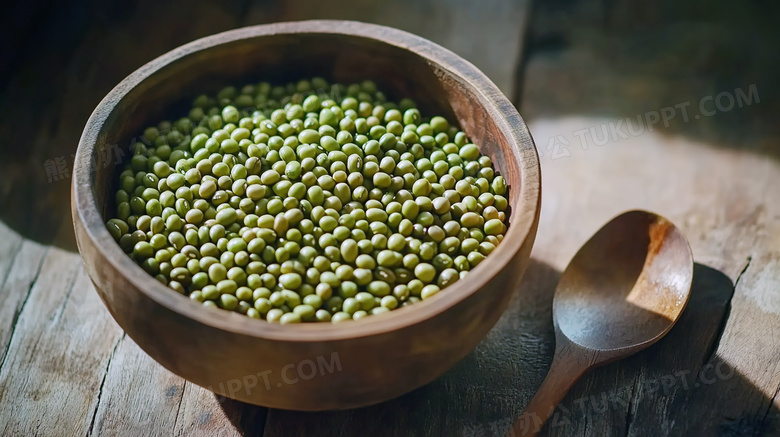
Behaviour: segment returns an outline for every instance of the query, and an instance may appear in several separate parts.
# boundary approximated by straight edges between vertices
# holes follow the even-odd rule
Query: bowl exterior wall
[[[394,398],[430,382],[444,373],[470,352],[495,324],[508,305],[512,290],[516,290],[529,259],[530,245],[517,255],[513,267],[492,278],[486,287],[448,310],[418,324],[385,334],[328,342],[282,342],[234,333],[226,334],[223,330],[197,322],[159,304],[142,293],[110,264],[102,263],[100,253],[86,236],[84,227],[76,220],[76,236],[86,269],[100,297],[116,321],[143,350],[164,367],[187,380],[221,395],[249,403],[275,408],[310,411],[354,408],[373,404]]]
[[[150,62],[119,84],[95,110],[82,136],[74,170],[72,208],[76,240],[87,271],[99,295],[116,321],[145,352],[172,372],[213,392],[248,403],[278,408],[309,411],[353,408],[377,403],[402,395],[439,377],[472,350],[500,318],[518,286],[527,265],[537,229],[539,215],[540,181],[538,160],[531,136],[515,109],[489,80],[470,64],[431,42],[393,29],[353,22],[314,21],[249,27],[198,40]],[[257,61],[239,61],[236,78],[256,70],[258,62],[282,63],[284,50],[300,38],[312,40],[306,29],[316,36],[315,50],[338,49],[324,75],[346,81],[354,75],[373,78],[399,95],[419,95],[421,107],[457,119],[468,135],[487,153],[510,184],[510,226],[506,237],[497,250],[465,278],[433,298],[407,308],[355,322],[354,335],[332,334],[338,326],[327,325],[319,338],[311,331],[296,338],[294,326],[286,336],[277,334],[284,327],[248,320],[244,315],[203,308],[157,283],[122,252],[102,225],[113,207],[110,200],[118,168],[95,168],[91,157],[98,152],[100,144],[111,144],[138,132],[142,125],[170,109],[166,103],[199,87],[229,79],[215,76],[223,60],[262,52]],[[361,49],[379,60],[354,72],[354,57]],[[191,79],[194,73],[205,75],[203,80]]]

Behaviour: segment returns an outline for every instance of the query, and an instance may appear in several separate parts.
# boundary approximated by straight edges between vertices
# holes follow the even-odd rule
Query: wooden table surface
[[[777,51],[771,21],[756,10],[734,15],[716,13],[703,22],[675,14],[678,25],[663,25],[670,2],[646,2],[639,12],[604,1],[536,5],[527,28],[528,2],[487,2],[487,6],[456,9],[435,1],[415,2],[416,12],[408,16],[377,2],[363,0],[353,7],[341,0],[326,8],[314,2],[254,6],[244,2],[198,3],[189,28],[179,28],[184,1],[158,6],[149,1],[117,9],[84,1],[68,15],[40,12],[41,33],[31,34],[26,50],[45,48],[16,57],[0,102],[0,172],[5,180],[0,186],[0,435],[34,435],[501,436],[518,415],[544,377],[554,349],[550,304],[557,279],[579,246],[607,220],[625,210],[641,207],[667,216],[687,233],[696,263],[691,301],[677,326],[657,344],[630,358],[598,369],[577,382],[541,435],[694,435],[780,435],[780,163],[776,69],[768,60]],[[198,36],[253,23],[313,17],[360,18],[409,29],[446,45],[481,67],[517,103],[537,143],[542,162],[543,192],[541,220],[530,266],[506,313],[475,351],[437,381],[395,400],[357,410],[315,413],[271,410],[219,397],[168,372],[144,354],[110,317],[86,276],[74,243],[69,211],[69,167],[81,128],[99,99],[126,74],[160,53]]]

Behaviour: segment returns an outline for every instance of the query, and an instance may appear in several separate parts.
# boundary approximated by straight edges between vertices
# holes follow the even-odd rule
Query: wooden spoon
[[[542,385],[508,435],[513,436],[532,436],[539,432],[557,405],[575,382],[587,371],[595,367],[626,357],[655,343],[670,330],[684,309],[688,300],[693,272],[693,261],[689,244],[684,236],[670,221],[653,213],[642,211],[629,211],[613,219],[601,229],[579,250],[562,275],[555,292],[553,306],[556,348],[551,367]]]

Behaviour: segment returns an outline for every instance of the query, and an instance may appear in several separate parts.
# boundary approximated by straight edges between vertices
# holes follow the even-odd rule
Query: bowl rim
[[[525,123],[515,108],[492,81],[472,64],[450,51],[422,37],[394,28],[361,22],[340,20],[308,20],[249,26],[207,36],[178,47],[150,61],[126,77],[105,96],[88,119],[79,142],[74,164],[72,184],[73,221],[79,220],[85,234],[102,258],[120,272],[127,272],[125,279],[149,299],[178,315],[207,326],[236,334],[284,342],[331,342],[383,334],[417,325],[446,311],[476,293],[511,262],[530,237],[532,246],[540,210],[541,176],[537,150]],[[521,183],[511,188],[518,189],[523,207],[513,211],[509,228],[502,242],[488,259],[470,271],[468,278],[457,282],[435,297],[394,311],[369,317],[350,323],[341,324],[319,323],[284,325],[251,320],[247,316],[230,311],[213,311],[172,290],[149,275],[121,250],[107,230],[92,189],[96,164],[91,158],[107,119],[118,103],[136,86],[168,65],[194,53],[241,40],[282,34],[322,34],[339,35],[372,40],[410,52],[439,68],[446,69],[464,83],[468,83],[474,93],[487,104],[486,109],[521,158],[518,167]]]

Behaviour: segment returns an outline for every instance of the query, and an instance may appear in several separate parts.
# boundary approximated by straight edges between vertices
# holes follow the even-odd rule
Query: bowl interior
[[[535,227],[538,210],[538,163],[532,140],[515,109],[489,80],[474,67],[446,50],[406,33],[376,26],[373,33],[364,35],[327,29],[329,22],[315,22],[322,31],[309,32],[303,25],[285,33],[256,32],[260,26],[232,31],[195,41],[170,52],[142,67],[117,86],[94,112],[104,117],[102,121],[93,114],[80,145],[91,156],[89,184],[95,204],[104,223],[115,211],[114,193],[118,185],[117,176],[124,166],[95,165],[102,150],[114,144],[125,147],[148,126],[165,119],[174,120],[186,114],[194,97],[202,93],[214,93],[226,85],[240,86],[261,81],[283,84],[300,79],[321,76],[332,82],[349,84],[367,79],[374,80],[390,100],[397,101],[404,97],[413,98],[425,117],[441,115],[458,124],[483,153],[491,157],[497,171],[505,177],[509,185],[508,231],[502,244],[489,257],[496,262],[485,262],[476,267],[468,278],[454,284],[438,297],[376,317],[365,318],[362,323],[404,315],[410,323],[441,311],[474,293],[513,258]],[[148,294],[173,303],[168,297],[160,298],[159,284],[150,277],[137,282]],[[328,332],[344,331],[337,325],[315,328],[303,325],[292,327],[297,330],[311,329],[311,339]],[[108,233],[89,222],[93,235],[99,234],[109,241]],[[227,317],[208,315],[199,320],[227,321]],[[364,333],[383,332],[388,326],[374,325],[375,329],[367,329]],[[264,336],[277,331],[276,326],[263,327]],[[521,178],[524,172],[531,176],[528,187]],[[182,298],[180,307],[197,306]],[[437,307],[428,312],[418,312],[428,305]],[[132,266],[133,271],[145,276],[140,267]],[[184,310],[188,317],[194,316],[194,309]],[[77,168],[75,184],[81,184]],[[97,132],[92,142],[88,131]],[[232,329],[245,330],[231,322]]]
[[[163,120],[173,120],[186,115],[194,97],[202,93],[212,94],[228,84],[236,86],[263,81],[280,84],[320,75],[331,82],[348,84],[366,79],[374,80],[392,102],[408,96],[414,99],[424,116],[442,115],[460,126],[483,153],[491,157],[496,168],[510,183],[510,210],[518,204],[518,156],[506,156],[513,149],[503,146],[507,140],[477,96],[449,71],[403,48],[372,39],[339,34],[282,34],[266,36],[252,44],[244,40],[211,47],[186,55],[167,65],[133,88],[108,116],[96,152],[111,143],[127,148],[146,126],[154,125]],[[104,219],[109,219],[115,206],[112,194],[117,187],[117,177],[122,165],[97,169],[94,187],[99,209]],[[335,96],[331,89],[314,91]]]

